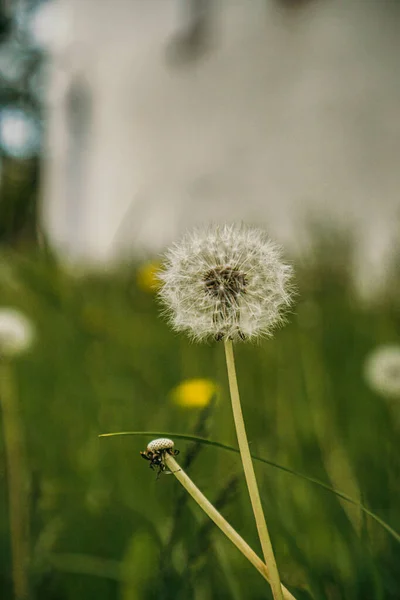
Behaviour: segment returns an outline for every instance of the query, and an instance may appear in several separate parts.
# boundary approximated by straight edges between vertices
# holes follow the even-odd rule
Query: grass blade
[[[400,534],[382,519],[363,505],[346,494],[313,477],[304,474],[264,458],[251,454],[253,459],[260,462],[293,475],[309,482],[332,493],[357,507],[385,529],[399,544],[400,542]],[[168,432],[152,431],[127,431],[123,432],[117,432],[100,434],[99,437],[134,436],[163,437],[167,437],[173,439],[180,439],[214,447],[239,454],[239,449],[219,442],[193,435]]]

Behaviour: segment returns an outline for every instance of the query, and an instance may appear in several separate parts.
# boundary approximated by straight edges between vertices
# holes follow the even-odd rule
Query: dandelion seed
[[[385,345],[378,347],[370,354],[365,363],[364,370],[365,379],[371,388],[380,395],[392,399],[400,399],[400,345]]]
[[[22,353],[29,349],[34,339],[34,330],[31,321],[16,309],[4,307],[0,309],[0,356],[12,357]]]
[[[283,313],[292,303],[292,267],[282,262],[280,249],[260,230],[242,225],[223,225],[195,230],[187,234],[167,252],[163,269],[159,275],[162,285],[159,294],[174,329],[186,332],[199,341],[211,338],[219,340],[248,340],[271,335],[274,328],[283,321]]]

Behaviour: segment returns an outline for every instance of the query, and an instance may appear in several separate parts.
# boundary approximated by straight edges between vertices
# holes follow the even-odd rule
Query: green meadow
[[[193,436],[236,448],[222,343],[196,344],[173,332],[161,316],[155,293],[148,284],[142,265],[132,263],[108,274],[77,275],[62,267],[50,252],[30,246],[16,250],[4,246],[0,254],[0,305],[17,308],[32,320],[37,335],[31,349],[9,365],[14,377],[14,400],[18,406],[24,456],[23,505],[28,526],[24,534],[28,548],[30,600],[255,600],[272,597],[268,584],[199,509],[171,474],[157,477],[140,455],[156,432],[172,438],[181,454],[176,458],[197,485],[260,556],[261,552],[238,454],[228,448],[204,443]],[[400,598],[400,403],[390,402],[368,386],[363,375],[366,358],[379,344],[398,344],[400,332],[400,301],[398,281],[393,274],[392,285],[374,302],[361,301],[355,292],[351,273],[352,247],[344,238],[325,231],[316,236],[308,254],[293,260],[298,294],[287,324],[270,339],[255,345],[239,343],[235,349],[244,414],[252,453],[268,462],[254,461],[262,499],[282,580],[298,600],[395,600]],[[13,598],[11,539],[6,448],[0,426],[0,596],[6,600]],[[108,432],[144,432],[137,435],[98,437]],[[174,437],[174,433],[193,438]]]

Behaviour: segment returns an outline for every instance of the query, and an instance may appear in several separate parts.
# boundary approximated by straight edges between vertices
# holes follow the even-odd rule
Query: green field
[[[26,467],[24,475],[24,510],[28,512],[29,578],[32,600],[115,600],[252,599],[271,598],[269,586],[245,559],[206,518],[172,476],[156,476],[138,454],[154,436],[147,435],[99,438],[101,432],[146,431],[196,435],[236,447],[222,344],[197,345],[172,332],[159,314],[156,296],[144,284],[140,265],[127,265],[111,275],[76,276],[61,267],[51,254],[32,248],[18,252],[3,248],[0,257],[0,305],[18,308],[33,321],[37,337],[30,351],[11,365],[15,378]],[[354,291],[350,273],[351,247],[336,236],[320,237],[308,255],[294,262],[298,297],[287,324],[272,339],[256,345],[238,344],[236,350],[238,378],[252,453],[339,489],[375,513],[395,531],[390,532],[359,508],[316,484],[259,461],[255,465],[282,580],[298,600],[395,600],[400,598],[400,538],[394,534],[400,531],[400,403],[386,401],[367,386],[363,376],[365,358],[379,344],[398,343],[400,331],[400,300],[397,283],[373,304],[361,303]],[[217,447],[176,439],[180,464],[256,551],[260,550],[238,454]],[[0,587],[4,600],[13,598],[7,483],[9,479],[3,437],[0,448]],[[189,379],[206,379],[215,384],[216,393],[196,397],[196,386],[188,398],[175,387]]]

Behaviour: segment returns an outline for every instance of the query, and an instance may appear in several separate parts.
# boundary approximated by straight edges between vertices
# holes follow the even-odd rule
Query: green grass
[[[62,269],[51,256],[32,250],[19,254],[4,250],[0,257],[0,304],[21,308],[36,323],[37,343],[29,354],[15,362],[30,476],[27,496],[30,508],[32,561],[30,577],[36,600],[119,600],[250,599],[267,598],[270,592],[261,577],[204,517],[171,476],[158,479],[138,454],[152,437],[126,436],[111,439],[99,438],[100,433],[116,431],[170,431],[202,437],[236,447],[221,344],[195,345],[172,332],[159,316],[155,297],[137,289],[135,265],[110,275],[77,278]],[[325,241],[295,266],[300,295],[293,315],[276,337],[257,346],[242,344],[237,347],[237,370],[252,453],[339,489],[364,505],[396,531],[400,531],[399,430],[391,408],[367,387],[362,377],[364,358],[377,344],[398,341],[400,332],[400,298],[389,292],[379,306],[364,306],[355,296],[348,270],[351,251],[343,240]],[[283,581],[299,599],[395,600],[400,596],[399,541],[355,506],[306,480],[261,463],[256,463],[266,514]],[[260,550],[238,455],[190,440],[175,440],[189,474],[211,501],[220,500],[222,513],[258,553]],[[206,414],[201,410],[173,405],[168,392],[184,378],[212,378],[221,385],[221,395]],[[0,585],[4,598],[12,598],[6,488],[3,484],[0,496]],[[1,446],[0,469],[6,483],[4,450]]]

